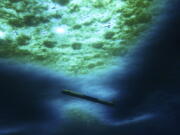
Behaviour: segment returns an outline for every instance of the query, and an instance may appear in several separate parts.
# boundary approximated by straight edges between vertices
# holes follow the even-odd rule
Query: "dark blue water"
[[[117,105],[112,108],[98,104],[71,98],[60,94],[60,90],[65,89],[77,90],[82,88],[79,83],[80,79],[68,79],[63,75],[48,72],[43,69],[35,68],[26,65],[8,64],[6,60],[1,60],[0,67],[0,135],[70,135],[74,134],[83,135],[165,135],[163,134],[179,135],[180,133],[179,125],[180,109],[180,24],[180,1],[176,0],[167,9],[165,14],[161,17],[158,25],[154,27],[151,31],[139,44],[137,48],[126,58],[128,62],[123,71],[121,70],[117,70],[106,76],[106,83],[101,83],[101,88],[108,89],[115,91],[114,101]],[[87,110],[99,119],[99,123],[93,125],[89,124],[87,125],[83,122],[67,120],[64,111],[67,105],[72,105],[80,106],[82,109]],[[97,79],[98,83],[101,79]]]

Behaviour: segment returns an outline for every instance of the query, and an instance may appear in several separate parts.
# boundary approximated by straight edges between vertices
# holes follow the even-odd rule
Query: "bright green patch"
[[[155,16],[154,8],[155,0],[22,0],[24,1],[16,0],[5,0],[0,3],[0,33],[4,32],[7,33],[5,37],[0,39],[0,58],[10,58],[26,63],[32,63],[45,66],[57,71],[63,71],[66,73],[74,75],[79,75],[91,73],[108,67],[116,64],[113,60],[118,57],[122,57],[127,54],[130,47],[135,43],[137,39],[144,31],[148,29]],[[156,7],[156,13],[158,11]]]

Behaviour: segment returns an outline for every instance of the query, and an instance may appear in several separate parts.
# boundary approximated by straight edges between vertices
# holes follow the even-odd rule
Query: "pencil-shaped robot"
[[[112,102],[107,101],[100,99],[89,96],[76,92],[69,90],[63,90],[62,92],[63,94],[75,97],[87,100],[98,103],[110,106],[114,106],[114,103]]]

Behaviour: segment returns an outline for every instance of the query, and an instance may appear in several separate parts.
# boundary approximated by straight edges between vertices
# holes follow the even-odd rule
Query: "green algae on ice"
[[[73,75],[82,75],[106,69],[112,66],[116,66],[118,64],[113,60],[118,57],[122,58],[134,44],[141,34],[150,27],[154,17],[154,11],[159,11],[153,8],[154,1],[146,0],[22,0],[5,0],[0,2],[0,33],[5,32],[6,34],[6,38],[0,39],[0,58],[11,58],[22,61],[24,63],[33,63],[44,66],[53,70],[67,73]]]

